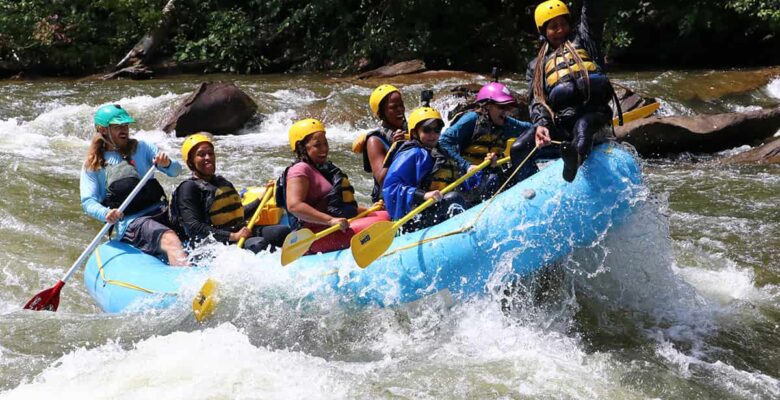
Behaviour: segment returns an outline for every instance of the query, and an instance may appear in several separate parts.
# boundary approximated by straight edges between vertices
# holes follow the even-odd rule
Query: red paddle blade
[[[61,288],[65,285],[65,282],[61,280],[53,287],[40,292],[25,304],[24,309],[40,311],[40,310],[55,311],[58,309]]]

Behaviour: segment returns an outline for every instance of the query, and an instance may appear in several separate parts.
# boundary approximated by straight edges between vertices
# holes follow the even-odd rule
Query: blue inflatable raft
[[[600,240],[609,229],[622,223],[630,212],[642,185],[640,168],[634,155],[619,145],[609,144],[596,147],[571,184],[562,180],[562,160],[555,161],[538,173],[487,202],[476,206],[444,222],[426,229],[397,237],[386,253],[363,270],[356,265],[349,249],[329,253],[305,256],[285,268],[298,282],[315,291],[333,293],[346,301],[369,305],[390,306],[413,301],[445,289],[456,295],[485,294],[493,273],[500,268],[504,276],[509,271],[523,277],[570,254],[575,249],[589,246]],[[108,312],[121,312],[133,307],[166,306],[183,281],[192,273],[186,268],[174,268],[123,243],[109,242],[100,246],[89,259],[84,283],[101,308]],[[114,284],[112,281],[129,283],[145,290]]]

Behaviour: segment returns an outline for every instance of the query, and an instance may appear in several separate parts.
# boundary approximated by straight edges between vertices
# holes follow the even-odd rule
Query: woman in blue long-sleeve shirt
[[[496,82],[491,82],[481,88],[476,97],[477,108],[456,117],[455,121],[442,135],[440,141],[441,147],[448,151],[457,162],[461,169],[468,170],[475,167],[483,160],[488,153],[504,154],[508,138],[516,138],[533,127],[531,123],[515,119],[508,114],[517,107],[517,103],[508,88],[503,84]],[[510,174],[496,170],[488,173],[483,182],[483,187],[480,192],[482,198],[490,197]]]
[[[188,265],[181,242],[175,232],[168,227],[167,202],[163,188],[155,179],[151,178],[123,213],[119,212],[118,208],[146,172],[155,166],[169,176],[177,176],[181,170],[181,165],[158,150],[154,144],[129,138],[129,124],[136,122],[121,106],[112,104],[100,107],[94,117],[97,132],[92,141],[80,175],[80,195],[82,207],[88,215],[102,222],[115,223],[116,238],[129,243],[147,253],[155,255],[165,255],[171,265]]]

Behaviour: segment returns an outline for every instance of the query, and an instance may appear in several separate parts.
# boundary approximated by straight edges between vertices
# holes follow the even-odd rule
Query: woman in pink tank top
[[[313,119],[305,119],[295,123],[290,129],[289,138],[291,149],[296,154],[296,162],[285,171],[284,176],[285,203],[287,211],[300,221],[300,225],[317,232],[334,225],[339,225],[341,230],[314,242],[310,248],[309,253],[325,252],[349,247],[349,241],[353,235],[378,220],[390,220],[386,211],[375,212],[350,223],[346,220],[364,211],[365,207],[358,206],[354,198],[354,190],[345,174],[328,159],[329,147],[324,126],[320,121]]]

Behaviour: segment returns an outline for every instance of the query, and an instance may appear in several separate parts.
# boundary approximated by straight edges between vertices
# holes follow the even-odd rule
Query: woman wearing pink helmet
[[[487,155],[492,153],[498,155],[503,153],[508,139],[517,137],[534,126],[530,123],[518,120],[509,115],[513,109],[517,107],[517,103],[508,88],[503,84],[496,82],[491,82],[481,88],[476,97],[477,108],[454,118],[452,124],[442,135],[440,141],[442,147],[452,155],[462,169],[467,170],[472,168],[483,161]],[[493,172],[486,181],[486,185],[480,194],[483,198],[491,195],[504,179],[503,173]]]

